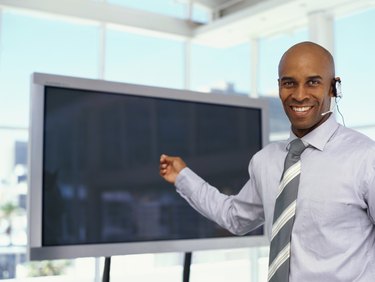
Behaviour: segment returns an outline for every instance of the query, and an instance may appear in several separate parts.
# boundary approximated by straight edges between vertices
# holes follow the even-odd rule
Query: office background
[[[375,103],[373,84],[375,73],[375,36],[372,30],[375,26],[375,1],[367,0],[352,1],[342,0],[327,1],[279,0],[106,0],[73,0],[57,1],[35,0],[0,0],[0,229],[0,279],[16,279],[22,281],[100,281],[104,258],[83,258],[72,260],[27,262],[25,258],[27,239],[26,201],[28,192],[27,181],[27,155],[30,76],[32,72],[42,72],[207,92],[216,92],[225,95],[247,95],[267,100],[270,105],[270,140],[282,139],[288,135],[288,124],[278,100],[277,79],[277,64],[283,52],[294,43],[305,40],[312,40],[325,46],[335,55],[337,75],[342,79],[343,99],[338,103],[347,127],[354,128],[375,139],[375,114],[372,108]],[[193,257],[190,281],[266,281],[268,254],[267,246],[252,248],[195,252]],[[113,281],[180,281],[182,276],[183,253],[155,254],[119,256],[112,259],[111,277]],[[341,117],[337,115],[338,122],[343,122]]]

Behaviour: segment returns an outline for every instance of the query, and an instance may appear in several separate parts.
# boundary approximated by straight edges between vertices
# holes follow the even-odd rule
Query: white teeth
[[[308,111],[311,107],[292,107],[293,111],[300,112]]]

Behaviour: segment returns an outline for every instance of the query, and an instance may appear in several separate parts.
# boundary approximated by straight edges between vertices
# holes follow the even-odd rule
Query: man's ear
[[[329,92],[329,96],[332,98],[336,97],[335,81],[334,79],[333,79],[330,86]]]

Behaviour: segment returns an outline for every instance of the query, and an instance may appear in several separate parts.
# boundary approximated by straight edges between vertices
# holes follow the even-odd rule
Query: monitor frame
[[[43,135],[45,87],[50,86],[116,93],[129,95],[173,99],[177,100],[256,108],[261,110],[262,148],[268,143],[269,132],[268,117],[268,106],[266,101],[241,95],[218,94],[150,86],[132,84],[94,79],[82,78],[42,73],[33,73],[31,77],[29,138],[29,154],[28,158],[29,168],[28,187],[29,185],[28,208],[28,256],[30,260],[59,259],[68,259],[80,257],[107,257],[116,255],[171,252],[191,252],[201,250],[241,248],[268,245],[267,235],[255,236],[234,236],[223,238],[190,239],[119,243],[54,246],[42,246],[42,195],[43,159]]]

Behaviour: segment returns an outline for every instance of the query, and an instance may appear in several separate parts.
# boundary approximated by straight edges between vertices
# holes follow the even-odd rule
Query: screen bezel
[[[43,155],[44,109],[45,87],[49,86],[87,90],[157,98],[163,98],[184,101],[208,103],[213,104],[255,108],[261,111],[261,135],[262,148],[268,143],[269,130],[268,125],[268,108],[265,101],[241,95],[234,95],[203,93],[192,91],[122,83],[109,81],[39,73],[33,73],[31,80],[29,143],[29,176],[28,241],[28,255],[31,260],[52,259],[64,259],[82,257],[92,257],[147,253],[176,252],[190,252],[199,250],[222,249],[238,248],[258,246],[264,246],[268,244],[267,235],[257,236],[235,236],[223,238],[192,239],[138,242],[133,242],[98,244],[55,246],[42,246],[42,201]]]

